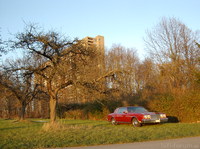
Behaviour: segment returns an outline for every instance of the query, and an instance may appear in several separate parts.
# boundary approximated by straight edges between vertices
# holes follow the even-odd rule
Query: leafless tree
[[[3,42],[0,34],[0,57],[3,55],[1,54],[5,52],[5,50],[3,46]]]
[[[24,120],[25,116],[25,113],[27,105],[35,98],[40,91],[38,89],[38,84],[33,84],[33,73],[32,75],[29,71],[21,69],[22,66],[29,65],[29,60],[26,58],[22,59],[21,59],[14,61],[7,61],[7,63],[4,67],[3,65],[4,71],[3,70],[1,74],[0,77],[0,84],[6,88],[11,93],[12,93],[19,102],[20,106],[20,110],[19,117],[20,120]]]
[[[136,87],[137,85],[136,89],[138,93],[141,92],[139,93],[143,92],[141,93],[146,97],[144,97],[145,99],[148,95],[148,92],[151,92],[156,89],[155,87],[158,82],[157,78],[159,74],[156,68],[156,66],[153,61],[149,58],[144,59],[142,62],[140,62],[136,68]]]
[[[139,58],[137,57],[136,50],[134,49],[129,49],[119,45],[113,45],[113,46],[108,52],[106,58],[106,69],[111,70],[120,70],[123,72],[114,76],[114,80],[113,78],[110,78],[110,80],[107,80],[108,85],[112,88],[118,88],[118,90],[120,90],[119,94],[127,96],[128,95],[130,96],[136,93],[136,72],[139,62]]]
[[[1,89],[0,96],[0,103],[1,101],[0,109],[0,117],[2,118],[6,118],[10,119],[11,117],[16,115],[17,114],[13,111],[18,111],[15,109],[17,109],[16,105],[17,105],[16,99],[10,91],[2,85],[0,83],[0,91]]]
[[[197,33],[192,31],[187,26],[177,19],[173,18],[163,18],[159,24],[151,31],[147,31],[147,37],[145,40],[146,46],[152,57],[159,65],[160,72],[162,76],[166,78],[169,82],[168,87],[174,88],[185,88],[190,87],[194,79],[194,72],[197,68],[198,62],[197,63],[198,56],[200,52],[195,43],[198,39]]]
[[[83,68],[83,67],[91,64],[94,57],[95,59],[95,47],[88,48],[81,43],[81,41],[74,39],[76,40],[71,41],[58,33],[53,31],[45,32],[43,30],[41,31],[34,25],[29,25],[25,31],[16,35],[16,40],[12,42],[14,48],[19,49],[24,49],[28,55],[33,57],[32,59],[35,63],[34,67],[30,66],[21,67],[24,71],[28,71],[30,74],[34,74],[34,82],[39,84],[43,84],[44,88],[43,88],[48,94],[50,98],[50,119],[53,124],[56,120],[56,107],[58,102],[58,98],[62,95],[60,90],[72,88],[70,87],[80,85],[86,88],[98,91],[99,92],[103,92],[100,87],[99,82],[103,79],[108,77],[112,77],[115,71],[106,72],[100,76],[91,78],[89,75],[86,79],[86,74],[90,74],[88,67]]]

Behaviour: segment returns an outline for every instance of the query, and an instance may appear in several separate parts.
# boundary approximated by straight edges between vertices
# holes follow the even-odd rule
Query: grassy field
[[[78,120],[59,120],[65,126],[57,130],[45,131],[42,127],[45,123],[30,120],[23,122],[19,122],[12,120],[6,120],[0,119],[0,148],[37,148],[63,147],[76,146],[82,146],[102,144],[126,143],[143,141],[154,140],[166,139],[182,137],[196,136],[200,136],[200,123],[170,123],[155,125],[149,125],[138,128],[135,128],[130,125],[121,125],[113,126],[105,121]]]

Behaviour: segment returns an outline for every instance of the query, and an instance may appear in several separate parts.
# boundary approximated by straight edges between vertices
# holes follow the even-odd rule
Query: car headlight
[[[151,116],[149,115],[144,115],[144,119],[151,119]]]
[[[166,114],[160,114],[160,118],[166,118]]]

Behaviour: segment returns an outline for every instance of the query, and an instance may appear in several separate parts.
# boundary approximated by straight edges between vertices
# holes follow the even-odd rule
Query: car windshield
[[[127,109],[129,114],[130,113],[140,113],[147,112],[149,111],[142,107],[129,107]]]

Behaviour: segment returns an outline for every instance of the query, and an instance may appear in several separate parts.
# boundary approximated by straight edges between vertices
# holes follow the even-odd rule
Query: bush
[[[59,104],[57,110],[57,114],[59,118],[76,119],[84,119],[101,120],[106,120],[108,114],[113,112],[117,107],[122,106],[123,106],[122,100],[114,100],[104,99],[102,100],[96,100],[91,102],[76,104]]]
[[[108,114],[113,112],[117,107],[126,106],[143,106],[151,111],[155,111],[162,112],[166,113],[168,117],[170,122],[195,122],[200,121],[200,95],[198,91],[184,91],[186,92],[180,91],[174,91],[174,93],[160,94],[153,94],[146,100],[142,98],[143,97],[138,95],[134,96],[128,96],[126,97],[124,96],[118,99],[112,98],[114,99],[110,99],[96,100],[91,102],[76,104],[71,104],[59,105],[57,110],[58,116],[61,118],[74,119],[83,119],[100,120],[104,120],[106,119]]]
[[[173,122],[176,121],[176,117],[180,122],[196,122],[200,120],[200,96],[199,92],[195,91],[191,91],[193,92],[179,92],[172,94],[156,95],[150,102],[149,100],[148,107],[153,111],[157,111],[164,112],[169,116],[169,120]]]
[[[86,119],[84,116],[83,111],[78,109],[79,110],[69,110],[65,112],[64,113],[63,118],[72,119]]]

